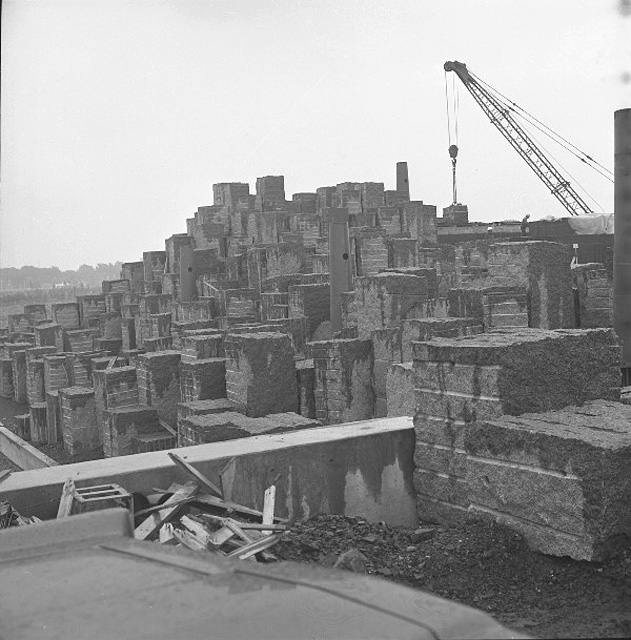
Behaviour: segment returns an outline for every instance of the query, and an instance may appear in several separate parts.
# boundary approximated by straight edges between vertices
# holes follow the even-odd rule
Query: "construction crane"
[[[592,210],[571,185],[569,181],[553,163],[548,156],[516,120],[510,107],[487,89],[488,85],[469,72],[465,64],[457,61],[444,63],[445,73],[453,70],[495,126],[550,190],[571,215],[593,214]],[[452,163],[453,181],[453,199],[455,204],[457,200],[456,181],[456,161],[458,150],[457,145],[453,144],[448,148]],[[592,158],[583,153],[583,156],[593,162]],[[582,162],[587,162],[583,157]]]

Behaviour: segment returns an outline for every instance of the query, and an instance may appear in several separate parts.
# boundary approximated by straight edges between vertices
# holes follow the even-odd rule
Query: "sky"
[[[464,61],[474,73],[613,171],[613,111],[631,106],[631,0],[81,0],[6,0],[2,3],[0,267],[57,266],[65,270],[105,262],[142,260],[142,251],[163,250],[165,237],[186,231],[186,220],[201,206],[212,204],[212,183],[247,181],[253,194],[257,176],[284,174],[286,195],[346,181],[376,181],[394,190],[396,161],[408,161],[411,198],[442,208],[451,203],[451,177],[443,63],[448,60]],[[491,124],[462,84],[458,83],[458,201],[468,205],[471,220],[484,221],[566,215],[562,207]],[[613,211],[613,185],[553,145],[548,147],[566,170],[608,212]]]

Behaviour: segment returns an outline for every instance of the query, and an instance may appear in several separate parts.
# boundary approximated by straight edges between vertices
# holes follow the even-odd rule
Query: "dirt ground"
[[[368,573],[484,610],[507,627],[535,637],[546,638],[606,638],[631,636],[631,548],[622,549],[604,564],[573,561],[532,552],[519,534],[487,521],[480,521],[457,527],[441,527],[422,523],[417,530],[396,528],[343,516],[320,515],[302,523],[297,523],[273,551],[281,559],[333,566],[340,554],[353,549],[365,555],[365,563],[359,558],[355,562]]]

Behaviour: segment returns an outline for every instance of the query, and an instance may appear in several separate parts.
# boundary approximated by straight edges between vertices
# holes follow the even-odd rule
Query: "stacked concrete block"
[[[307,359],[296,362],[296,367],[299,402],[299,414],[308,418],[316,418],[315,390],[316,386],[315,371],[315,365],[313,359]]]
[[[451,226],[467,226],[469,221],[468,216],[468,209],[467,205],[458,204],[449,205],[448,207],[443,208],[443,222]]]
[[[348,292],[342,292],[341,297],[342,325],[344,328],[357,327],[358,322],[357,317],[358,317],[357,298],[355,290]]]
[[[418,246],[416,239],[404,238],[390,238],[388,241],[388,266],[395,268],[417,267],[418,262],[417,254]]]
[[[156,281],[143,281],[143,295],[160,295],[163,293],[162,288],[162,280]]]
[[[177,275],[179,280],[180,266],[180,252],[183,247],[191,247],[194,239],[186,234],[175,234],[165,240],[166,258],[165,273]]]
[[[631,433],[631,406],[601,400],[559,410],[479,421],[465,432],[462,446],[467,456],[465,472],[469,514],[490,516],[523,534],[531,547],[543,553],[571,557],[578,560],[601,561],[617,548],[619,540],[628,534],[631,527]]]
[[[173,344],[174,348],[182,348],[182,341],[184,337],[195,335],[205,335],[221,333],[218,328],[218,319],[212,320],[201,320],[182,322],[173,322],[171,326],[171,335],[173,339]]]
[[[127,293],[131,291],[130,281],[127,279],[118,279],[120,280],[102,281],[102,290],[104,294],[113,293]]]
[[[162,436],[166,433],[160,425],[157,410],[153,407],[134,405],[114,407],[106,411],[103,433],[103,451],[105,457],[130,455],[138,452],[135,440],[140,436],[154,434]]]
[[[482,297],[484,324],[485,330],[500,328],[516,328],[529,326],[527,295],[525,287],[493,287],[482,289]]]
[[[188,417],[182,420],[182,431],[181,436],[182,446],[188,446],[247,437],[279,433],[320,426],[320,422],[290,412],[255,418],[234,412],[222,412]]]
[[[426,205],[419,201],[410,201],[403,204],[404,231],[408,233],[410,237],[417,240],[419,247],[430,246],[437,245],[436,207],[431,205]]]
[[[94,392],[92,388],[76,387],[70,387],[59,391],[61,423],[61,429],[64,448],[71,456],[82,454],[99,450],[102,444],[101,436],[97,419]]]
[[[264,322],[269,319],[285,318],[289,317],[288,314],[289,304],[288,300],[289,294],[287,293],[275,292],[266,292],[261,294],[261,320]]]
[[[83,328],[93,328],[99,326],[99,318],[101,314],[106,312],[106,305],[105,294],[99,295],[89,295],[77,296],[77,301],[79,308],[80,326]]]
[[[162,293],[170,296],[174,299],[180,299],[181,289],[180,278],[178,274],[170,273],[162,273],[161,285]]]
[[[226,358],[226,390],[228,399],[245,408],[247,415],[251,417],[263,416],[273,411],[298,411],[298,399],[294,353],[290,337],[281,333],[261,332],[257,333],[228,334],[224,343]]]
[[[21,404],[26,403],[27,397],[27,377],[26,354],[26,350],[19,350],[12,353],[12,369],[13,391],[13,398],[16,403]]]
[[[256,195],[260,198],[262,205],[262,210],[266,211],[277,208],[285,203],[284,176],[281,175],[277,176],[266,176],[257,178],[256,183]]]
[[[40,347],[51,346],[55,347],[58,352],[62,352],[64,349],[64,339],[62,327],[56,323],[44,323],[34,327],[35,339],[35,346]]]
[[[226,412],[243,412],[244,408],[237,405],[224,397],[224,398],[187,402],[178,404],[177,421],[177,430],[178,436],[177,440],[178,446],[186,446],[184,442],[190,443],[191,441],[186,432],[186,428],[183,424],[184,420],[189,417]]]
[[[64,331],[64,351],[78,353],[90,352],[94,350],[94,345],[95,333],[93,329],[79,329],[75,330],[68,330]]]
[[[92,374],[94,366],[94,362],[95,358],[102,357],[104,352],[88,352],[84,353],[70,353],[66,354],[66,362],[69,378],[73,386],[87,388],[93,386]],[[109,356],[107,359],[109,364]]]
[[[119,407],[132,407],[138,405],[139,399],[139,394],[136,368],[130,366],[107,369],[94,369],[93,373],[96,413],[105,453],[106,446],[110,446],[106,441],[109,436],[105,435],[109,433],[108,418],[108,412]]]
[[[46,390],[46,417],[47,421],[46,434],[46,444],[55,444],[62,440],[61,421],[61,409],[59,395],[59,390],[54,390],[50,391]]]
[[[102,313],[99,319],[99,324],[100,336],[106,339],[122,339],[122,319],[120,313]]]
[[[395,273],[380,273],[374,276],[358,278],[355,294],[355,301],[358,311],[356,315],[357,326],[360,338],[369,338],[373,330],[398,327],[404,319],[415,317],[423,317],[425,313],[424,309],[428,299],[427,288],[427,281],[424,277]]]
[[[44,368],[44,379],[45,389],[47,393],[71,386],[71,381],[67,366],[66,356],[63,354],[43,354]]]
[[[386,387],[388,370],[392,363],[397,363],[401,361],[401,341],[402,335],[401,328],[396,328],[380,329],[372,332],[371,337],[373,344],[374,361],[373,364],[373,385],[375,397],[375,406],[374,417],[385,417],[387,414],[387,391]]]
[[[580,328],[609,327],[613,326],[613,283],[609,280],[606,269],[599,263],[588,263],[590,264],[572,265],[573,284],[577,291],[578,303],[578,318]]]
[[[353,240],[355,251],[357,271],[357,275],[364,276],[369,276],[377,274],[382,269],[388,267],[388,242],[385,230],[377,227],[363,227],[354,232]]]
[[[139,402],[144,405],[156,408],[159,418],[174,429],[177,421],[177,405],[181,400],[180,377],[180,366],[181,354],[177,351],[162,351],[150,353],[140,354],[137,359]]]
[[[386,414],[389,417],[402,416],[414,416],[416,409],[413,362],[405,362],[403,363],[395,363],[388,366],[386,377],[386,397],[387,401]]]
[[[47,403],[45,402],[40,402],[32,403],[29,408],[31,443],[34,444],[48,444],[47,431]]]
[[[163,336],[165,337],[148,338],[144,339],[142,346],[144,351],[149,353],[154,352],[169,350],[173,350],[174,347],[173,342],[173,338],[170,336]]]
[[[315,390],[316,418],[324,424],[334,424],[373,418],[375,401],[372,383],[373,363],[373,348],[371,340],[347,339],[311,342],[312,354],[314,359],[316,386]]]
[[[136,341],[135,320],[134,318],[127,318],[123,317],[121,320],[121,335],[122,351],[130,351],[136,349],[137,345]]]
[[[97,350],[111,353],[113,355],[119,355],[122,349],[122,339],[100,338],[95,338],[95,347]]]
[[[30,320],[28,315],[22,313],[20,314],[9,314],[7,317],[9,332],[12,333],[28,333],[31,327]]]
[[[173,297],[169,294],[164,293],[160,294],[141,295],[138,299],[139,308],[138,310],[141,315],[151,314],[160,314],[171,313],[173,302]]]
[[[477,421],[493,420],[503,415],[517,415],[528,412],[540,412],[572,405],[579,405],[594,399],[617,400],[620,395],[620,347],[614,332],[606,329],[549,331],[528,329],[515,329],[452,339],[438,339],[414,344],[414,362],[416,405],[415,428],[417,433],[415,484],[417,492],[419,513],[424,517],[447,521],[465,516],[470,505],[466,476],[467,468],[464,442],[471,424]]]
[[[575,326],[574,302],[572,288],[572,275],[570,265],[572,257],[570,246],[550,242],[529,241],[516,243],[500,243],[489,246],[488,269],[492,284],[515,286],[525,286],[528,294],[530,327],[545,329],[570,328]]]
[[[267,324],[271,326],[270,330],[276,331],[277,330],[290,336],[292,342],[292,346],[296,354],[304,354],[307,349],[307,342],[309,338],[309,320],[305,317],[298,316],[289,318],[281,318],[273,320],[268,320]]]
[[[123,297],[124,294],[120,292],[116,293],[108,293],[104,294],[105,298],[105,313],[117,313],[118,315],[122,315]]]
[[[212,334],[185,336],[181,337],[181,344],[183,357],[195,359],[218,358],[223,358],[225,354],[224,349],[224,336],[220,333]]]
[[[132,440],[132,453],[147,453],[157,451],[172,449],[177,447],[177,436],[163,429],[160,431],[143,434],[139,434]]]
[[[227,318],[242,321],[257,321],[259,317],[257,304],[259,296],[258,291],[251,289],[238,289],[236,290],[227,290],[223,291],[223,300],[224,314]]]
[[[208,298],[204,300],[191,301],[178,303],[176,307],[176,317],[177,321],[182,322],[201,320],[211,320],[217,315],[215,309],[215,302],[214,298]]]
[[[129,280],[130,284],[130,291],[138,293],[143,293],[144,287],[143,288],[144,278],[144,262],[130,262],[122,264],[121,274],[121,278]]]
[[[226,397],[226,369],[225,358],[211,357],[209,358],[191,360],[187,358],[180,361],[180,374],[181,396],[182,402],[190,402],[199,400],[216,399]]]
[[[401,208],[396,206],[379,206],[377,213],[377,218],[378,226],[385,230],[386,234],[390,237],[395,236],[401,236],[403,232],[403,213]]]
[[[79,329],[81,325],[80,320],[79,305],[75,302],[67,302],[63,303],[55,303],[51,305],[52,316],[53,322],[59,324],[62,328],[67,330],[72,329]]]
[[[479,319],[471,318],[423,318],[404,320],[401,324],[401,345],[400,362],[411,362],[413,358],[413,343],[417,341],[426,341],[436,338],[452,338],[475,335],[483,332],[483,325]]]
[[[46,305],[44,304],[33,304],[29,305],[24,305],[24,313],[28,318],[30,327],[33,327],[37,324],[46,320],[47,316]]]
[[[308,323],[308,338],[310,339],[322,323],[330,320],[330,285],[323,283],[319,284],[309,284],[290,286],[288,296],[288,318],[306,318]]]
[[[165,270],[166,256],[166,251],[149,251],[147,252],[143,252],[143,257],[144,273],[143,277],[146,282],[156,281],[160,281],[161,277]]]
[[[40,347],[30,348],[26,350],[26,388],[27,402],[30,406],[35,403],[40,403],[45,401],[44,365],[43,356],[57,352],[55,347]]]
[[[14,416],[15,433],[16,435],[24,440],[29,441],[31,440],[30,429],[30,413],[19,415]]]
[[[13,373],[13,362],[11,357],[4,356],[0,356],[0,397],[7,398],[12,400],[14,396]]]

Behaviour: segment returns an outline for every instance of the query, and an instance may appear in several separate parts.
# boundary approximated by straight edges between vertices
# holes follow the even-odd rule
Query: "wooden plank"
[[[192,519],[188,516],[185,515],[180,518],[180,522],[206,549],[210,543],[213,535],[201,524]]]
[[[69,477],[65,482],[62,491],[57,514],[57,519],[68,517],[70,515],[74,500],[75,492],[75,488],[74,481]]]
[[[162,524],[175,515],[175,514],[180,507],[183,500],[192,496],[199,490],[199,485],[196,483],[189,482],[175,492],[162,506],[163,508],[152,514],[137,527],[134,532],[135,539],[143,540],[147,538],[157,530]]]
[[[106,366],[107,371],[108,370],[114,368],[114,366],[118,358],[119,357],[115,356],[111,358]]]
[[[222,498],[221,490],[207,478],[188,463],[177,455],[171,452],[168,452],[168,456],[181,468],[203,486],[207,488],[212,493],[220,498]]]
[[[228,540],[236,534],[227,526],[223,526],[211,535],[210,544],[217,548],[221,546]]]
[[[270,547],[281,539],[281,534],[273,534],[254,541],[235,550],[227,555],[228,558],[238,558],[243,560]]]
[[[177,431],[164,421],[160,419],[159,418],[159,423],[165,430],[173,435],[177,436]]]
[[[272,524],[274,520],[275,501],[276,491],[275,485],[271,485],[265,492],[264,497],[262,524]],[[262,530],[266,534],[271,533],[271,530]]]
[[[177,540],[174,535],[173,531],[174,529],[172,523],[166,523],[162,525],[159,531],[159,540],[160,544],[176,544]]]
[[[214,496],[206,495],[201,495],[194,498],[194,502],[204,505],[204,504],[224,509],[232,512],[240,516],[253,517],[260,521],[262,520],[263,512],[229,501],[223,500]],[[289,522],[288,518],[275,517],[274,519],[276,522],[285,524]]]
[[[192,550],[197,551],[206,551],[207,549],[203,544],[198,541],[196,537],[187,531],[181,531],[174,528],[173,531],[174,537],[182,544]]]

